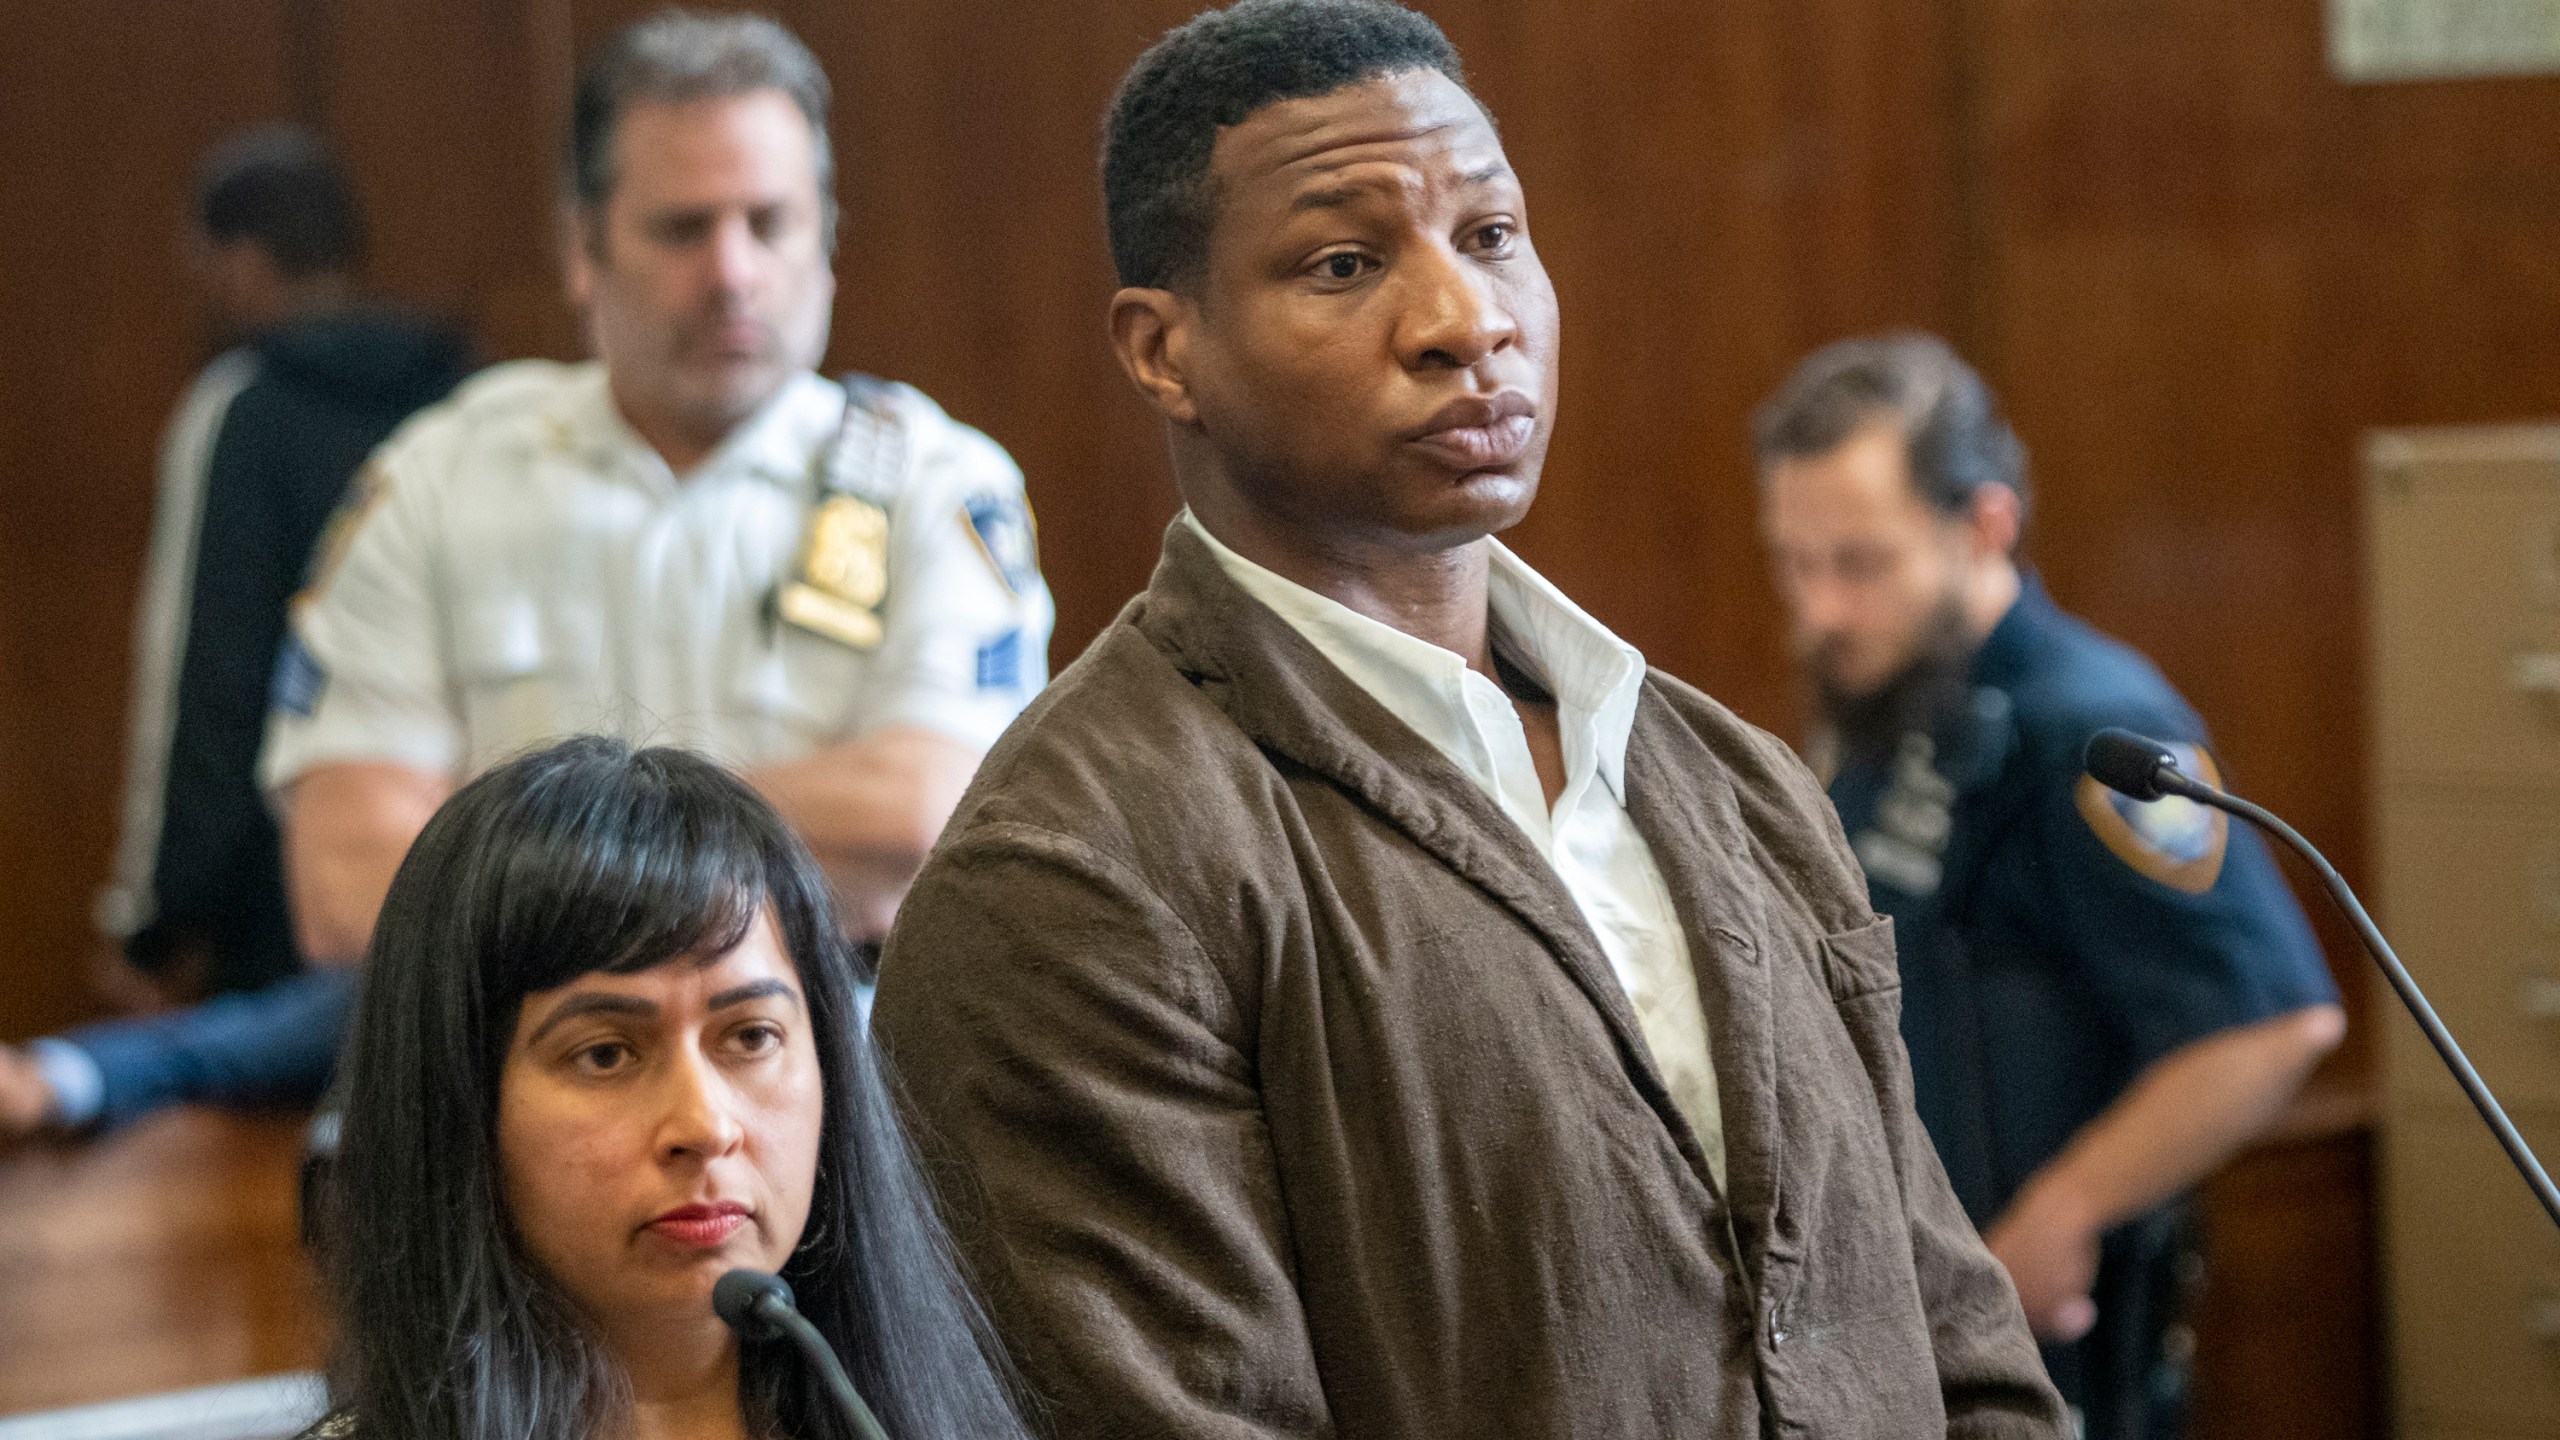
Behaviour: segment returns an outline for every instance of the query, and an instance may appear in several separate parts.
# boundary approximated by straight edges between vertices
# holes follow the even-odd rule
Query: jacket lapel
[[[1162,559],[1130,622],[1200,686],[1256,743],[1340,785],[1438,861],[1505,907],[1536,936],[1600,1013],[1642,1095],[1669,1126],[1701,1184],[1714,1189],[1699,1144],[1665,1088],[1622,987],[1570,892],[1507,814],[1465,773],[1353,681],[1286,622],[1234,584],[1199,538],[1178,520],[1167,531]]]
[[[1661,872],[1686,935],[1705,1013],[1725,1140],[1727,1189],[1738,1225],[1766,1236],[1780,1199],[1781,1133],[1777,1112],[1777,1062],[1769,958],[1762,953],[1765,895],[1744,878],[1758,873],[1728,770],[1691,729],[1679,723],[1648,679],[1630,739],[1626,776],[1627,811]]]

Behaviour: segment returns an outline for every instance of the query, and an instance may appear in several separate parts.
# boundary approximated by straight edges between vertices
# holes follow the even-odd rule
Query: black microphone
[[[745,1268],[728,1270],[714,1285],[713,1304],[716,1314],[745,1340],[759,1342],[780,1338],[792,1341],[819,1375],[861,1440],[888,1440],[876,1417],[852,1383],[841,1362],[820,1332],[797,1310],[789,1284],[776,1275]]]
[[[2259,806],[2185,774],[2169,746],[2122,729],[2108,727],[2091,736],[2084,753],[2084,768],[2093,779],[2131,798],[2148,802],[2171,794],[2239,816],[2284,841],[2311,865],[2414,1019],[2556,1226],[2560,1224],[2560,1193],[2347,884],[2323,855],[2285,821]]]
[[[2175,781],[2187,779],[2179,769],[2174,752],[2159,742],[2119,728],[2102,729],[2090,738],[2083,753],[2086,773],[2108,787],[2139,801],[2153,801],[2172,791],[2162,784],[2164,775]]]

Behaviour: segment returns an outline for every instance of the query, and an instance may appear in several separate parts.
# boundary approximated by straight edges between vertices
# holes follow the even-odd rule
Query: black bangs
[[[736,778],[701,759],[665,750],[634,751],[616,741],[575,740],[544,754],[542,773],[527,778],[506,810],[486,817],[505,858],[481,880],[495,892],[469,899],[484,996],[496,1015],[506,1016],[526,994],[554,988],[590,972],[632,973],[690,954],[712,959],[739,944],[772,897],[781,836],[753,823],[771,817]]]

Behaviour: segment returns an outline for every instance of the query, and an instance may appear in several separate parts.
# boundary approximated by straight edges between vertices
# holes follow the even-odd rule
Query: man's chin
[[[1430,550],[1452,549],[1511,529],[1527,517],[1537,493],[1537,471],[1530,469],[1524,472],[1482,471],[1454,477],[1439,492],[1417,501],[1399,520],[1398,528]]]
[[[767,360],[723,365],[707,365],[688,377],[681,394],[687,409],[702,420],[725,428],[745,421],[770,401],[791,377],[787,369]]]

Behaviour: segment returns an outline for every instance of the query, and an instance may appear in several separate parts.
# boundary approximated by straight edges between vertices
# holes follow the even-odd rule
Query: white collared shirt
[[[1241,589],[1279,615],[1364,690],[1480,785],[1550,863],[1590,925],[1628,998],[1671,1096],[1695,1132],[1720,1185],[1725,1167],[1721,1115],[1705,1020],[1687,941],[1654,857],[1625,810],[1625,759],[1645,667],[1641,656],[1503,546],[1488,539],[1490,619],[1508,640],[1507,651],[1530,667],[1556,696],[1566,784],[1550,811],[1515,707],[1504,691],[1454,653],[1377,621],[1237,555],[1186,511],[1183,517]]]
[[[859,477],[889,515],[882,640],[864,650],[775,619],[773,595],[799,564],[827,451],[845,412],[842,386],[802,372],[681,480],[618,414],[602,366],[529,361],[497,366],[405,425],[369,461],[349,533],[297,607],[261,769],[271,789],[326,761],[387,760],[460,780],[528,747],[579,732],[690,746],[739,767],[790,759],[887,724],[917,724],[985,749],[1045,679],[1052,601],[1024,546],[1005,544],[1029,535],[1020,474],[1002,450],[907,387],[884,387],[905,439],[896,473]]]

